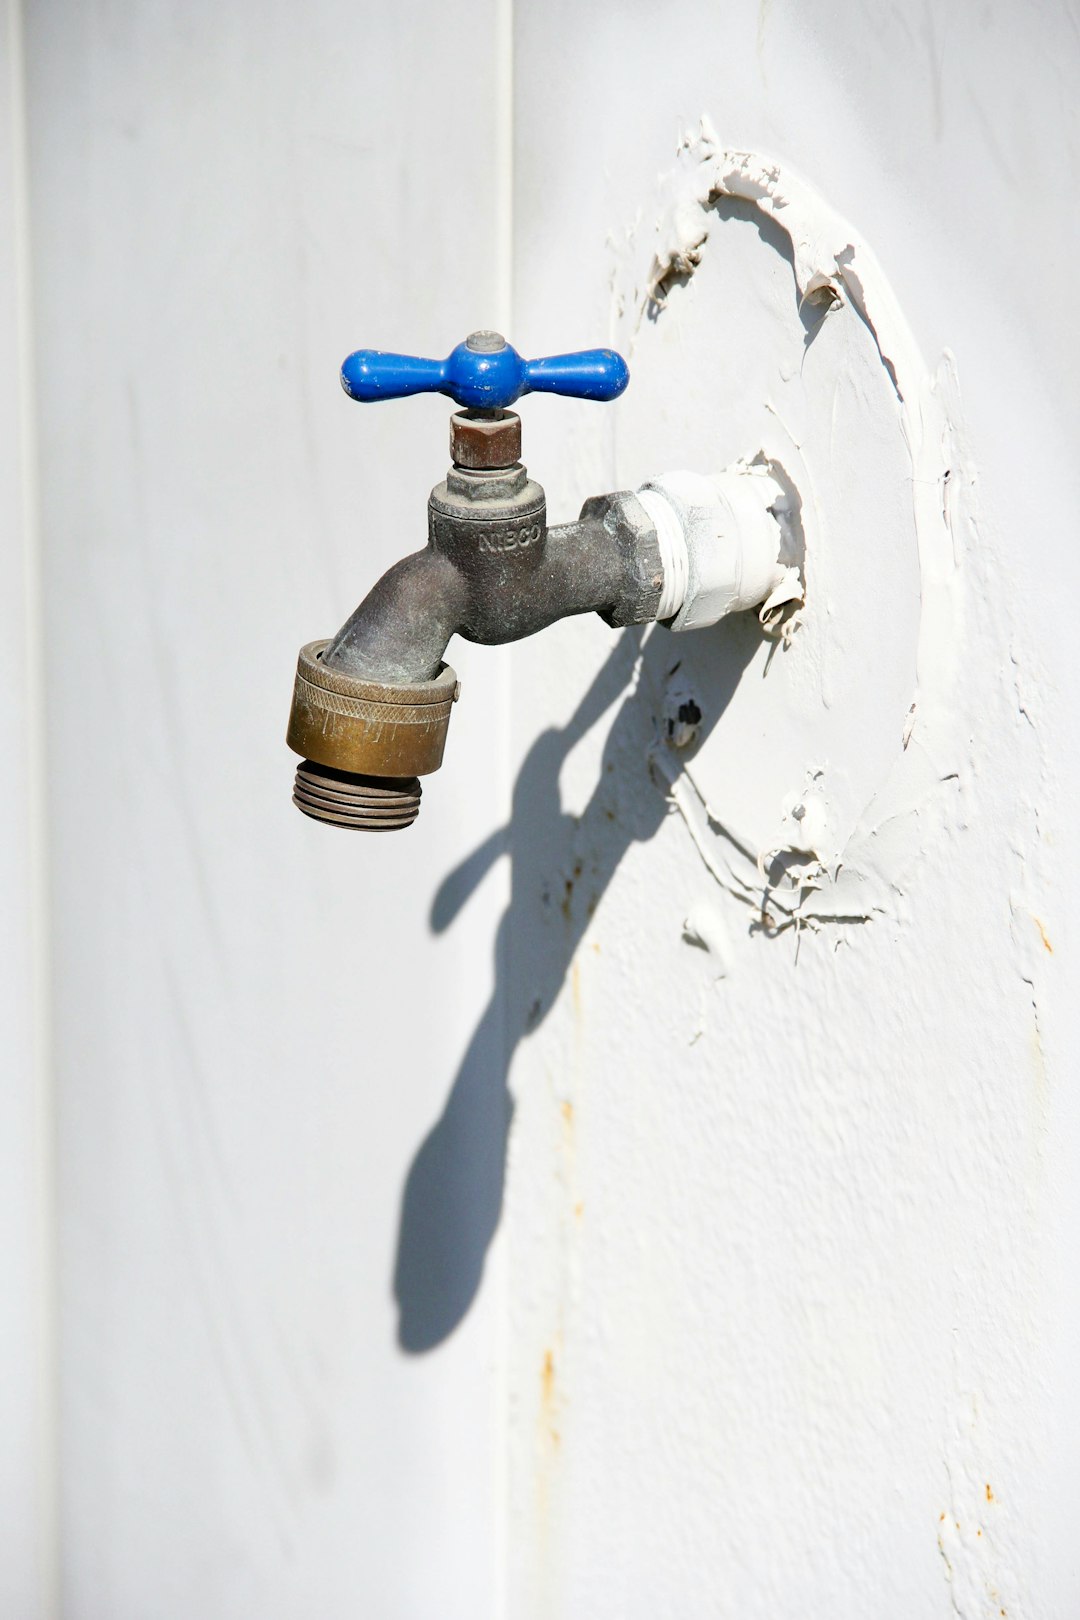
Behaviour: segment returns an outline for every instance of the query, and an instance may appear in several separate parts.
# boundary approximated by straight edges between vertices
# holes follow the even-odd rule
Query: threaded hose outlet
[[[390,778],[361,775],[303,760],[296,770],[293,801],[304,814],[328,824],[357,830],[374,831],[397,830],[411,825],[419,814],[422,789],[418,778]]]
[[[433,680],[398,684],[361,680],[323,663],[322,654],[328,643],[322,640],[306,646],[300,651],[287,737],[288,745],[304,758],[295,776],[293,801],[305,814],[329,824],[369,830],[392,830],[411,825],[419,813],[421,790],[418,778],[440,768],[451,710],[459,689],[455,671],[444,665]]]

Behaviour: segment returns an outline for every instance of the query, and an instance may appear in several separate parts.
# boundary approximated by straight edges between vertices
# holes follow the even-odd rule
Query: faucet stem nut
[[[520,461],[522,440],[520,416],[510,410],[465,410],[452,413],[450,424],[450,448],[452,461],[457,468],[479,471],[508,468]]]

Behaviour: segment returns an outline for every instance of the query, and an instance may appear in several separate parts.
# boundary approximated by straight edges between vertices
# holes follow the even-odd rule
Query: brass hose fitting
[[[460,689],[454,670],[443,664],[434,680],[394,685],[358,679],[324,665],[321,654],[329,643],[325,640],[308,643],[299,654],[287,739],[288,746],[305,758],[295,774],[294,801],[306,814],[334,824],[370,830],[391,830],[412,824],[419,811],[421,791],[418,779],[441,766],[452,706]]]

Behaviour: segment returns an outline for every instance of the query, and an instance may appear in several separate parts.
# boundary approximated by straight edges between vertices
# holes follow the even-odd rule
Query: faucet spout
[[[439,672],[448,642],[461,625],[467,595],[465,581],[449,559],[429,546],[403,559],[385,573],[326,647],[322,659],[326,666],[358,680],[394,685],[435,680]]]

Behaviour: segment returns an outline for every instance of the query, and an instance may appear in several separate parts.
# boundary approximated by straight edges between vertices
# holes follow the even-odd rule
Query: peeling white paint
[[[864,321],[895,391],[901,431],[910,457],[913,518],[921,581],[921,614],[916,662],[917,686],[892,766],[865,805],[848,839],[802,871],[802,894],[793,911],[820,921],[885,914],[918,857],[924,832],[920,819],[928,805],[946,798],[968,763],[952,700],[963,644],[963,617],[959,579],[962,555],[972,536],[975,475],[964,431],[955,361],[947,352],[933,369],[927,365],[881,265],[860,234],[788,166],[755,153],[723,146],[706,117],[697,135],[683,139],[674,170],[662,181],[655,251],[649,274],[635,299],[637,333],[647,313],[660,313],[674,278],[692,276],[704,259],[714,221],[712,206],[724,196],[743,199],[777,222],[791,239],[798,298],[827,304],[830,318],[847,305]],[[795,598],[798,588],[789,576],[762,610],[763,622],[774,622],[778,608]],[[777,845],[757,852],[761,871],[786,848]],[[867,612],[889,613],[888,601],[867,604]],[[828,821],[828,806],[823,800],[819,818]],[[799,491],[808,505],[811,489]]]

